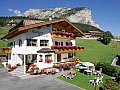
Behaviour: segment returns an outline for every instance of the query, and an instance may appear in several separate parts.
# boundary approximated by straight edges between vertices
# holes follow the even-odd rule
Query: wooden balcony
[[[12,48],[3,48],[2,51],[7,54],[13,53],[12,52]]]
[[[57,38],[70,40],[74,40],[76,38],[74,34],[73,33],[69,33],[60,31],[53,31],[51,32],[52,38]]]
[[[73,63],[77,64],[81,61],[80,60],[79,58],[72,58],[68,59],[64,62],[60,62],[54,63],[53,67],[55,68],[59,68],[60,65],[68,64],[72,64]]]
[[[84,47],[82,46],[52,46],[51,49],[52,49],[56,52],[54,53],[65,53],[76,52],[80,52],[84,50]]]

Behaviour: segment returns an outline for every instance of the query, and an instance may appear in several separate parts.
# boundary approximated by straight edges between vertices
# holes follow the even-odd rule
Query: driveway
[[[12,74],[7,73],[6,69],[5,68],[1,68],[0,71],[0,90],[84,90],[80,88],[73,85],[67,83],[56,78],[57,77],[60,75],[59,73],[55,75],[47,75],[49,76],[45,75],[41,75],[37,77],[32,78],[23,80],[17,77],[13,76],[10,75]]]

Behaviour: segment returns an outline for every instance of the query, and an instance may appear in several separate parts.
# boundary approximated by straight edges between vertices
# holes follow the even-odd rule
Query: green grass
[[[84,74],[77,71],[76,70],[76,75],[73,80],[68,79],[64,77],[60,76],[57,78],[59,79],[69,83],[77,86],[87,90],[94,90],[94,86],[93,86],[88,83],[90,81],[88,80],[93,80],[95,76],[94,75],[90,75],[90,76]],[[106,75],[104,75],[103,82],[107,79],[110,79],[110,77]],[[98,86],[102,86],[102,82],[101,84]]]
[[[4,27],[0,27],[0,38],[7,34],[11,27],[10,26],[6,26]]]
[[[7,27],[0,27],[0,38],[7,34],[8,32],[11,27],[9,26],[5,26]],[[7,47],[7,42],[2,40],[0,40],[0,47]],[[4,52],[3,53],[0,49],[0,54],[3,54]]]
[[[78,57],[82,60],[80,61],[87,61],[95,63],[100,62],[107,63],[111,63],[113,58],[115,57],[115,55],[119,53],[120,55],[120,44],[116,43],[112,41],[110,44],[111,45],[105,45],[100,42],[96,40],[88,40],[77,38],[76,41],[76,45],[83,46],[85,46],[85,50],[82,52],[77,52],[76,55]]]

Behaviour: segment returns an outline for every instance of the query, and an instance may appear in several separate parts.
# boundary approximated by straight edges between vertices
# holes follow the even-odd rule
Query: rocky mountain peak
[[[55,8],[41,9],[30,9],[26,11],[22,14],[19,16],[32,17],[40,19],[47,19],[51,17],[52,16],[54,18],[66,18],[70,21],[74,23],[81,23],[91,25],[100,29],[100,27],[92,18],[91,10],[87,8],[83,7],[75,8],[70,8],[64,7],[60,8],[62,7],[59,7]]]

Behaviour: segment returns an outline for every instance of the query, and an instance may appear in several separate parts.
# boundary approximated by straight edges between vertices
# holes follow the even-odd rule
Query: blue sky
[[[93,18],[100,26],[103,30],[103,31],[107,31],[108,30],[112,32],[114,34],[120,34],[120,28],[119,30],[120,24],[120,0],[0,0],[0,16],[11,16],[21,13],[23,13],[27,10],[31,8],[40,8],[42,9],[47,8],[64,7],[72,7],[70,8],[77,7],[87,7],[91,9],[92,10],[92,14]]]

